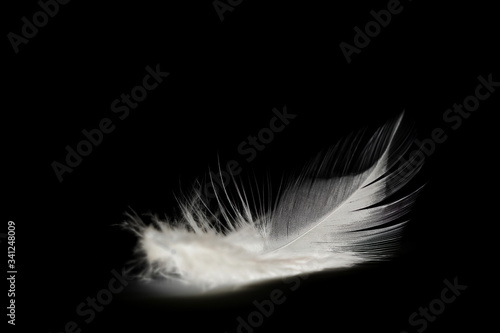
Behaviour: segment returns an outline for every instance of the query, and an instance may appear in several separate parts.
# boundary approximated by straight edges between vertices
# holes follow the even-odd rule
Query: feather
[[[411,145],[410,131],[402,126],[403,113],[378,129],[367,139],[363,132],[352,135],[317,157],[297,177],[290,179],[280,192],[273,206],[263,212],[257,212],[249,202],[250,195],[236,187],[236,200],[230,197],[224,188],[226,198],[216,197],[218,208],[212,213],[201,196],[201,189],[197,188],[191,198],[180,201],[181,217],[175,220],[163,220],[153,217],[153,223],[147,224],[137,215],[128,214],[129,219],[122,224],[137,235],[138,243],[136,248],[137,258],[130,267],[129,273],[139,268],[138,278],[160,280],[163,284],[177,287],[186,286],[185,290],[203,291],[224,287],[236,287],[254,282],[335,268],[348,267],[365,262],[391,258],[397,250],[402,230],[407,221],[402,219],[409,211],[421,188],[399,196],[400,191],[421,168],[421,163],[412,159],[402,164],[400,158]]]

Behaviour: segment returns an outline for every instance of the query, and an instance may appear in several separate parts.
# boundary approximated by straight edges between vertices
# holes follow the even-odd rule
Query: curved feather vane
[[[320,175],[313,178],[306,178],[289,186],[273,213],[270,237],[273,250],[301,252],[305,250],[330,250],[334,248],[351,248],[356,245],[369,248],[374,239],[383,242],[392,239],[392,232],[402,225],[373,230],[361,230],[380,226],[393,220],[407,212],[414,197],[414,193],[402,199],[377,207],[372,207],[388,197],[409,181],[411,177],[399,178],[387,173],[395,164],[403,151],[408,148],[408,140],[394,140],[402,119],[402,115],[394,121],[377,130],[363,148],[358,145],[360,136],[336,146],[322,161],[346,161],[343,174],[327,178],[329,170],[313,170]],[[417,172],[416,167],[411,176]]]
[[[137,216],[131,216],[124,226],[139,237],[136,265],[142,268],[139,274],[141,278],[163,278],[167,284],[194,286],[198,291],[224,286],[237,286],[262,280],[354,265],[366,261],[383,259],[393,254],[397,247],[401,231],[406,221],[400,220],[411,208],[419,189],[403,196],[397,196],[397,192],[408,183],[421,168],[421,162],[412,159],[402,164],[399,159],[408,150],[412,138],[402,125],[403,114],[375,131],[369,139],[361,133],[349,137],[315,159],[305,169],[299,177],[288,182],[275,204],[268,212],[257,214],[253,212],[248,201],[249,194],[236,189],[239,205],[229,198],[229,208],[217,196],[218,210],[214,213],[208,209],[197,191],[192,198],[181,203],[182,215],[180,219],[172,221],[161,221],[154,217],[152,225],[147,225]]]

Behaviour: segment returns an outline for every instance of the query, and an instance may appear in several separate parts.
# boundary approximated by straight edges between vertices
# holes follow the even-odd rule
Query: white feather
[[[411,144],[408,133],[401,127],[402,115],[377,130],[365,144],[361,146],[363,136],[358,134],[344,140],[335,147],[314,160],[299,177],[289,182],[270,211],[262,214],[252,213],[247,194],[237,189],[239,205],[230,199],[229,208],[217,197],[218,211],[214,213],[209,211],[197,190],[191,199],[181,203],[182,217],[174,221],[164,221],[154,218],[153,224],[147,225],[137,216],[131,216],[124,226],[136,233],[139,238],[137,249],[139,276],[146,279],[161,278],[167,283],[175,282],[202,290],[226,286],[237,286],[263,280],[343,267],[349,267],[366,261],[383,259],[393,254],[405,222],[396,221],[407,213],[415,199],[418,189],[405,196],[390,200],[420,169],[421,164],[412,160],[396,166],[401,155],[405,153]]]

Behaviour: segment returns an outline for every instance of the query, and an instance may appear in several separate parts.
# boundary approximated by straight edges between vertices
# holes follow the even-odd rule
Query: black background
[[[73,1],[60,7],[59,13],[15,54],[6,36],[4,40],[5,86],[2,107],[4,186],[3,231],[9,219],[16,222],[16,262],[17,266],[16,329],[31,328],[47,332],[62,332],[67,321],[76,320],[83,332],[102,331],[175,332],[236,332],[238,315],[245,318],[255,309],[251,302],[266,299],[273,288],[284,290],[287,299],[255,332],[280,332],[305,327],[312,332],[417,331],[408,324],[408,316],[440,295],[444,279],[455,279],[469,287],[427,328],[426,332],[486,331],[495,328],[497,295],[494,250],[497,155],[498,90],[454,131],[442,119],[444,111],[474,92],[479,74],[500,81],[498,42],[499,24],[493,6],[472,2],[457,2],[403,1],[403,9],[348,65],[338,45],[343,41],[353,45],[354,26],[362,27],[372,19],[369,11],[385,9],[388,1],[300,2],[245,0],[220,20],[211,1],[161,3],[141,1],[108,3]],[[449,137],[427,160],[418,180],[428,183],[412,213],[400,258],[388,263],[309,277],[295,292],[279,282],[224,296],[187,299],[136,297],[132,287],[122,292],[88,325],[75,312],[76,306],[108,285],[112,269],[119,270],[131,258],[135,238],[116,227],[129,207],[141,213],[175,214],[175,196],[211,169],[232,159],[242,160],[237,145],[269,124],[273,108],[284,108],[298,116],[250,163],[244,164],[244,173],[265,182],[264,176],[298,168],[318,151],[363,126],[380,124],[403,111],[415,125],[418,139],[428,139],[433,128],[443,128]],[[50,163],[64,160],[66,144],[74,147],[82,138],[81,130],[95,128],[102,118],[111,118],[116,127],[60,184]],[[142,82],[146,66],[157,66],[171,74],[122,122],[110,110],[111,102]],[[33,0],[3,10],[4,36],[11,32],[20,33],[23,16],[30,17],[41,8]]]

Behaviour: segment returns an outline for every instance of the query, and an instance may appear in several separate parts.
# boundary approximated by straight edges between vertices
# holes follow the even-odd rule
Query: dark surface
[[[74,1],[61,6],[58,14],[15,54],[8,38],[4,38],[5,79],[3,105],[3,233],[8,219],[16,222],[16,260],[17,266],[16,329],[61,332],[68,321],[75,321],[84,332],[102,331],[169,332],[237,332],[237,317],[247,318],[255,308],[252,302],[268,299],[272,289],[283,290],[286,299],[254,332],[287,332],[304,325],[311,332],[417,332],[407,317],[440,296],[446,279],[469,286],[424,332],[487,332],[497,327],[495,316],[498,297],[494,281],[496,223],[497,149],[498,90],[454,131],[442,118],[446,110],[475,92],[479,75],[500,81],[498,42],[499,23],[492,5],[449,3],[438,7],[431,1],[402,2],[403,9],[348,65],[338,45],[343,41],[353,45],[354,26],[362,27],[372,19],[369,11],[387,8],[387,1],[364,3],[343,1],[327,8],[323,3],[245,1],[227,13],[222,23],[210,0],[197,3],[178,1],[169,6],[150,1],[111,5]],[[434,128],[442,128],[448,137],[428,159],[417,181],[428,183],[412,213],[412,221],[406,230],[401,257],[393,262],[316,275],[302,281],[297,291],[280,281],[225,295],[191,299],[137,297],[134,286],[125,289],[88,324],[75,310],[79,304],[108,286],[113,269],[118,271],[131,258],[135,238],[116,227],[129,207],[141,213],[175,214],[175,194],[185,191],[196,178],[232,159],[242,161],[243,174],[264,183],[266,174],[276,176],[287,170],[295,170],[317,152],[363,126],[379,125],[404,110],[415,126],[419,140],[427,139]],[[65,159],[65,145],[75,146],[83,138],[81,130],[95,128],[103,118],[111,118],[116,128],[60,183],[50,164]],[[238,151],[238,144],[268,125],[274,108],[284,108],[298,116],[249,164]],[[110,108],[112,101],[142,82],[147,66],[157,66],[171,74],[123,121]],[[3,11],[5,37],[10,32],[20,33],[23,16],[31,17],[40,8],[34,0]]]

